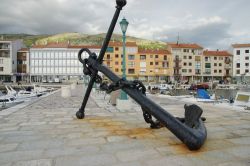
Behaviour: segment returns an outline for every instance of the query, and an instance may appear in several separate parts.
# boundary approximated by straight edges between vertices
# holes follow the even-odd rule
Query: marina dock
[[[54,166],[82,165],[91,166],[98,166],[102,165],[115,166],[141,166],[164,165],[218,165],[222,166],[233,165],[250,165],[250,112],[237,110],[233,107],[221,108],[216,105],[210,104],[199,103],[199,106],[204,110],[203,116],[207,119],[205,123],[208,133],[207,141],[201,149],[197,151],[189,151],[185,145],[181,142],[166,128],[156,129],[150,129],[148,124],[144,122],[140,106],[132,101],[133,109],[129,110],[118,110],[109,103],[109,96],[97,91],[91,93],[91,97],[87,105],[85,119],[80,120],[75,117],[75,112],[79,109],[84,93],[84,89],[83,85],[78,85],[76,89],[72,91],[72,97],[62,99],[60,90],[46,97],[40,98],[34,102],[26,104],[23,107],[19,106],[0,111],[0,165],[5,166],[35,166],[39,165]],[[183,105],[189,102],[175,98],[163,98],[156,95],[150,95],[148,96],[173,115],[183,117],[184,111]]]

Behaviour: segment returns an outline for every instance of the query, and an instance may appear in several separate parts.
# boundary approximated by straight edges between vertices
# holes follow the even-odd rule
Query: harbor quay
[[[250,112],[246,111],[238,110],[233,107],[223,107],[215,104],[207,103],[197,103],[203,110],[203,117],[206,117],[207,139],[202,148],[197,151],[191,151],[165,127],[158,129],[151,129],[147,123],[143,119],[141,108],[131,98],[132,109],[128,110],[119,110],[110,103],[110,96],[97,90],[93,90],[86,107],[84,119],[78,119],[74,116],[81,104],[84,94],[86,88],[82,85],[77,85],[76,89],[71,90],[71,97],[62,98],[60,89],[46,97],[40,98],[34,102],[22,106],[18,105],[14,107],[0,111],[0,166],[65,166],[72,165],[101,166],[105,165],[112,166],[141,166],[164,165],[217,165],[221,166],[234,165],[250,165]],[[190,104],[190,101],[181,100],[176,97],[169,97],[165,98],[160,95],[148,95],[148,97],[154,101],[174,116],[184,117],[184,104]]]

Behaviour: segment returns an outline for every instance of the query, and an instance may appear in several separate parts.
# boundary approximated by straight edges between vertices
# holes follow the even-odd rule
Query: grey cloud
[[[155,1],[151,0],[127,0],[128,4],[121,12],[121,17],[125,16],[130,23],[127,34],[139,37],[153,39],[160,39],[166,41],[176,41],[177,34],[180,33],[181,39],[185,42],[196,42],[201,44],[205,47],[215,48],[219,47],[223,48],[235,41],[238,42],[248,42],[249,35],[243,35],[236,32],[246,31],[245,34],[249,34],[250,21],[248,21],[250,0],[212,0],[208,1],[194,0],[159,0]],[[44,34],[51,34],[65,32],[98,33],[106,32],[109,25],[115,9],[115,0],[74,0],[72,1],[66,0],[1,0],[0,9],[0,33],[21,33]],[[216,22],[211,21],[207,23],[202,22],[202,19],[215,17],[215,16],[222,19]],[[115,29],[115,33],[122,33],[118,24]]]

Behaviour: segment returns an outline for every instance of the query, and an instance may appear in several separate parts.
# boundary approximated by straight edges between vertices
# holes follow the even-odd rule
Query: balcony
[[[182,59],[180,58],[176,58],[175,57],[174,62],[178,63],[182,61]]]
[[[179,69],[182,68],[182,65],[180,64],[175,64],[174,67],[175,69]]]
[[[227,69],[231,69],[232,68],[231,64],[225,64],[224,68]]]
[[[17,67],[17,72],[20,73],[26,73],[27,71],[26,72],[27,66],[26,64],[18,64]]]
[[[104,58],[104,61],[112,61],[112,58]]]

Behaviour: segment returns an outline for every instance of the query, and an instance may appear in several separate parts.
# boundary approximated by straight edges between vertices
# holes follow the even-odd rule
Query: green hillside
[[[105,33],[91,35],[79,33],[61,33],[63,34],[47,35],[39,35],[19,34],[0,34],[4,39],[11,39],[9,40],[18,39],[23,39],[24,42],[27,47],[31,47],[33,43],[34,44],[45,45],[46,43],[57,42],[66,42],[71,41],[69,42],[73,45],[101,45],[106,35]],[[159,41],[155,41],[144,39],[128,36],[127,37],[127,41],[132,42],[136,42],[139,46],[141,48],[154,49],[158,49],[156,48],[162,49],[166,48],[166,43]],[[116,41],[122,41],[122,35],[117,34],[113,34],[111,40]]]

